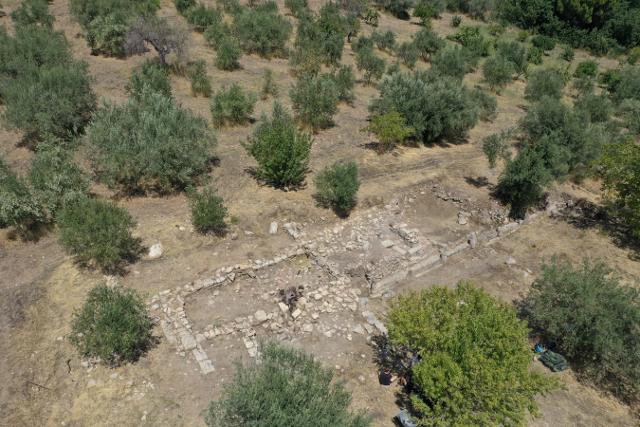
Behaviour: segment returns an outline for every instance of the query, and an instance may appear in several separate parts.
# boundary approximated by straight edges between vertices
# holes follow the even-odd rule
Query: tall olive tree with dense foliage
[[[171,99],[162,94],[144,89],[140,97],[132,98],[123,105],[107,104],[97,111],[94,119],[88,129],[88,141],[92,156],[93,165],[98,178],[112,188],[125,193],[148,193],[165,194],[194,185],[207,169],[212,157],[212,150],[216,141],[205,120],[182,108]]]
[[[392,304],[387,323],[389,338],[393,348],[406,348],[416,356],[409,370],[410,407],[419,426],[483,425],[523,425],[530,414],[536,415],[537,409],[534,397],[551,389],[555,383],[530,370],[532,356],[527,339],[529,332],[525,322],[517,318],[516,312],[510,305],[497,301],[481,290],[467,283],[459,283],[455,289],[436,287],[400,296]]]

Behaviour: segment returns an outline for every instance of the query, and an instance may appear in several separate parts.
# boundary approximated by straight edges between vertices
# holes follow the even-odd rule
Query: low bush
[[[28,237],[32,230],[39,224],[46,222],[46,213],[38,198],[35,197],[28,186],[11,169],[0,156],[0,199],[3,201],[0,204],[0,227],[5,227],[10,226],[15,227],[19,234],[24,237]]]
[[[585,60],[578,64],[574,73],[574,77],[579,78],[593,78],[597,77],[598,71],[598,63],[592,60]]]
[[[474,88],[471,92],[471,99],[478,109],[479,118],[484,121],[490,121],[494,119],[497,115],[497,108],[498,106],[496,97],[491,95],[485,91],[479,88]]]
[[[487,158],[490,168],[494,170],[497,165],[498,160],[502,158],[507,162],[510,158],[510,151],[506,143],[504,134],[499,133],[497,134],[493,134],[487,137],[482,140],[482,148],[483,152]]]
[[[636,135],[640,135],[640,100],[632,99],[627,99],[622,101],[619,107],[620,113],[623,119],[624,124],[631,133]]]
[[[307,0],[285,0],[284,5],[290,12],[293,16],[298,17],[303,13],[308,10],[308,5]]]
[[[392,52],[396,44],[395,33],[389,30],[383,33],[375,31],[371,34],[371,38],[374,43],[378,49],[389,52]]]
[[[348,409],[351,401],[351,395],[344,387],[343,383],[335,380],[333,372],[325,368],[311,356],[301,351],[270,342],[260,347],[260,361],[246,366],[238,364],[234,378],[229,385],[224,388],[220,400],[211,403],[205,414],[205,422],[208,427],[219,427],[233,425],[250,425],[256,427],[299,426],[368,427],[369,423],[368,418],[363,415],[351,414]]]
[[[471,54],[475,58],[488,56],[490,51],[491,43],[482,33],[480,27],[463,26],[456,34],[451,37],[455,41],[459,42],[462,46],[466,47]]]
[[[374,53],[373,49],[363,48],[356,51],[356,64],[358,69],[364,73],[364,79],[365,83],[370,84],[374,81],[379,80],[384,73],[386,66],[386,62]]]
[[[94,19],[114,13],[118,14],[124,19],[134,19],[138,16],[143,15],[152,15],[159,9],[160,5],[157,0],[70,0],[70,8],[72,13],[82,26],[87,27]]]
[[[191,191],[189,194],[189,201],[191,209],[191,218],[193,226],[199,233],[204,234],[212,233],[218,235],[222,235],[225,233],[227,226],[225,222],[225,217],[227,214],[227,210],[223,203],[223,199],[211,188],[206,188],[201,192]]]
[[[90,181],[87,175],[73,160],[71,152],[63,147],[61,141],[49,141],[39,145],[31,166],[29,177],[33,192],[46,210],[49,216],[55,218],[60,209],[77,199],[88,194],[90,187]]]
[[[218,127],[226,125],[236,125],[245,123],[249,121],[253,112],[257,97],[253,93],[245,91],[241,86],[234,84],[227,89],[223,89],[216,93],[213,98],[211,104],[211,112],[214,125]]]
[[[241,57],[241,49],[239,43],[235,37],[225,36],[218,41],[215,64],[218,69],[229,71],[232,71],[240,68],[239,58]]]
[[[216,10],[208,7],[203,4],[199,4],[199,5],[189,8],[184,14],[187,21],[193,28],[196,32],[203,32],[210,26],[220,25],[222,21],[222,15]]]
[[[534,147],[530,146],[525,146],[513,160],[509,160],[504,171],[500,177],[494,195],[509,205],[511,210],[510,216],[517,218],[524,218],[528,209],[541,201],[544,195],[545,188],[553,181],[553,177],[539,151],[536,151]]]
[[[186,11],[196,6],[197,3],[196,0],[174,0],[174,4],[176,8],[176,9],[180,14],[184,15]]]
[[[86,198],[80,198],[71,203],[66,204],[57,216],[57,222],[59,229],[60,242],[67,251],[74,256],[81,265],[95,267],[110,273],[119,272],[126,262],[134,261],[140,251],[139,240],[131,236],[131,230],[135,227],[136,223],[125,209],[121,208],[109,201]]]
[[[531,47],[527,52],[527,61],[533,64],[538,65],[542,64],[543,60],[543,51],[540,49],[536,47]]]
[[[378,148],[378,152],[383,152],[388,151],[397,145],[402,143],[408,138],[415,134],[415,130],[406,124],[406,119],[396,111],[392,111],[387,113],[373,116],[369,125],[364,130],[375,134],[379,141]]]
[[[240,43],[241,48],[247,53],[255,53],[263,57],[267,58],[275,56],[285,56],[286,52],[285,46],[290,34],[292,27],[288,20],[278,13],[277,5],[274,7],[275,3],[267,1],[254,8],[244,8],[234,17],[234,32]]]
[[[227,38],[231,38],[235,39],[238,46],[238,50],[240,50],[239,43],[235,37],[231,33],[232,31],[230,26],[226,22],[221,21],[221,22],[208,26],[204,31],[203,36],[207,44],[216,50],[223,39]]]
[[[152,193],[165,194],[194,185],[201,175],[207,170],[215,140],[214,136],[209,130],[205,120],[176,105],[173,100],[161,94],[145,91],[139,99],[133,98],[123,105],[106,105],[97,112],[88,130],[88,140],[94,167],[98,178],[110,187],[125,193]]]
[[[22,27],[30,25],[43,26],[49,28],[53,27],[54,18],[49,12],[48,4],[47,0],[23,0],[20,4],[11,14],[11,19],[16,27]]]
[[[315,197],[321,205],[332,208],[338,216],[343,217],[348,216],[351,210],[355,207],[357,199],[357,194],[360,184],[358,177],[358,169],[356,163],[352,161],[345,162],[339,161],[327,167],[318,173],[315,180],[316,192]]]
[[[408,68],[413,69],[419,58],[420,53],[418,49],[413,42],[404,42],[399,44],[396,50],[397,56]]]
[[[432,56],[442,49],[445,45],[445,41],[434,32],[428,29],[424,28],[413,36],[413,44],[418,51],[420,56],[424,61],[428,61]]]
[[[87,41],[93,55],[102,55],[116,57],[123,57],[125,53],[124,49],[128,28],[126,21],[116,14],[108,14],[110,15],[100,16],[91,21],[87,28]]]
[[[409,404],[418,425],[522,425],[536,409],[535,395],[549,391],[555,386],[555,382],[530,369],[532,358],[527,338],[529,332],[525,322],[518,319],[515,311],[510,305],[501,302],[467,283],[459,283],[454,291],[442,286],[400,296],[393,302],[387,317],[392,357],[400,355],[396,349],[405,349],[412,361],[402,365],[402,374],[409,376]]]
[[[522,302],[522,311],[534,331],[540,334],[544,343],[567,357],[586,378],[611,391],[619,397],[628,401],[636,402],[640,392],[640,374],[637,368],[640,363],[640,338],[636,332],[640,326],[640,294],[636,288],[622,285],[612,271],[602,262],[585,260],[580,268],[576,268],[567,262],[554,259],[549,264],[543,265],[542,273],[532,286],[530,293]]]
[[[532,45],[539,49],[540,49],[544,52],[546,52],[554,49],[556,44],[556,40],[551,37],[543,35],[535,35],[531,40]]]
[[[431,70],[438,75],[447,76],[462,80],[464,76],[473,69],[469,52],[465,48],[458,46],[451,46],[442,50],[435,55],[431,62],[432,67]]]
[[[296,187],[303,183],[308,170],[309,156],[310,149],[313,141],[310,135],[298,130],[292,118],[280,104],[274,103],[272,118],[263,116],[245,146],[246,151],[257,161],[256,177],[279,187]]]
[[[399,19],[407,20],[410,19],[410,15],[409,11],[413,5],[413,0],[375,0],[372,2],[390,13]]]
[[[270,96],[275,97],[278,95],[278,88],[273,78],[273,73],[271,69],[266,69],[263,76],[263,81],[261,93],[261,98],[264,100]]]
[[[125,88],[128,94],[136,99],[140,99],[145,91],[150,92],[158,93],[168,97],[172,97],[171,87],[168,73],[166,68],[162,67],[157,61],[147,60],[133,70],[131,77]]]
[[[295,49],[291,59],[292,64],[300,71],[306,69],[310,71],[319,72],[319,64],[337,66],[341,59],[344,46],[344,39],[347,34],[347,22],[342,16],[338,7],[332,3],[327,3],[320,10],[318,15],[308,14],[300,17],[295,43]]]
[[[351,104],[355,98],[353,91],[355,84],[355,76],[352,67],[347,65],[342,65],[331,73],[332,78],[336,86],[338,93],[338,100]]]
[[[588,122],[595,123],[607,123],[613,113],[613,104],[606,96],[600,95],[596,95],[592,93],[587,93],[576,100],[574,104],[575,110],[585,116]]]
[[[334,80],[331,75],[323,74],[314,76],[305,75],[300,77],[295,86],[291,89],[290,96],[297,118],[304,124],[309,126],[315,130],[330,127],[333,123],[333,117],[337,112],[337,107],[339,100],[339,90]]]
[[[511,63],[514,68],[515,73],[519,76],[524,75],[527,71],[528,66],[527,51],[524,45],[516,41],[498,41],[496,48],[496,55],[503,58]]]
[[[210,97],[212,90],[210,81],[206,71],[206,64],[204,60],[199,60],[189,64],[188,73],[191,84],[191,91],[193,96],[201,95],[205,97]]]
[[[74,313],[71,325],[72,332],[69,339],[83,357],[99,357],[102,361],[110,366],[116,366],[126,362],[135,362],[153,345],[153,322],[147,313],[144,301],[134,290],[120,287],[110,287],[106,285],[98,285],[91,290],[82,308]]]
[[[431,20],[438,17],[441,10],[439,12],[435,4],[423,1],[419,1],[414,7],[412,14],[412,16],[420,19],[420,25],[427,27],[431,27]]]
[[[458,140],[465,137],[467,133],[477,122],[479,118],[479,108],[475,103],[471,92],[456,79],[420,72],[409,74],[399,72],[385,77],[379,85],[380,96],[371,103],[370,109],[373,113],[382,114],[397,111],[406,119],[407,125],[415,129],[417,135],[426,143],[432,143],[444,139]]]
[[[565,78],[561,70],[550,68],[539,69],[530,74],[525,92],[525,98],[530,101],[538,101],[544,97],[550,97],[560,99],[562,95],[565,84]]]
[[[573,80],[572,86],[577,92],[579,96],[585,96],[594,92],[595,84],[594,79],[590,78],[577,78]]]
[[[618,79],[613,87],[612,99],[617,103],[619,103],[626,99],[631,99],[640,100],[640,66],[626,66],[619,73]]]
[[[495,90],[503,87],[513,81],[513,75],[515,71],[512,63],[501,56],[492,56],[485,61],[482,69],[484,78],[492,90]]]
[[[561,58],[566,61],[568,62],[572,62],[573,61],[575,57],[575,53],[574,49],[570,46],[565,46],[562,51],[561,54]]]

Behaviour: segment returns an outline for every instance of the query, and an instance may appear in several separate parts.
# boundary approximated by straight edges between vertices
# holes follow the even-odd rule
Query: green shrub
[[[373,50],[374,48],[374,42],[371,37],[361,36],[356,39],[356,40],[352,45],[352,50],[356,53],[362,50]]]
[[[530,74],[525,92],[525,98],[530,101],[537,101],[546,96],[558,99],[562,97],[563,90],[565,85],[565,81],[563,73],[559,69],[547,68],[545,69],[539,69]]]
[[[296,187],[302,183],[308,170],[309,156],[310,149],[313,141],[311,136],[297,129],[293,120],[280,104],[274,103],[273,113],[270,119],[265,116],[262,117],[252,136],[245,145],[246,150],[257,162],[256,176],[260,179],[279,187]]]
[[[171,97],[171,87],[168,74],[167,69],[163,67],[156,61],[151,60],[147,60],[134,69],[130,79],[125,87],[128,94],[136,99],[140,99],[145,91],[157,93],[161,94],[167,97]]]
[[[174,0],[174,4],[176,8],[177,11],[182,15],[184,15],[186,11],[196,6],[196,0]]]
[[[632,137],[620,143],[606,144],[602,162],[601,171],[605,199],[612,214],[624,228],[629,230],[629,234],[636,239],[640,239],[640,172],[637,166],[640,162],[640,148]]]
[[[631,65],[637,65],[638,61],[639,59],[640,61],[640,47],[634,47],[628,52],[627,63]]]
[[[418,49],[413,42],[404,42],[399,44],[396,52],[398,57],[408,68],[413,69],[419,57],[420,53]]]
[[[574,60],[575,56],[575,52],[571,46],[565,46],[562,51],[561,56],[562,59],[568,62],[572,62]]]
[[[479,88],[474,88],[471,92],[471,98],[473,102],[476,106],[478,110],[479,118],[484,121],[490,121],[494,119],[497,115],[497,108],[498,106],[496,97],[493,96],[483,90]]]
[[[445,46],[444,40],[438,36],[434,31],[424,28],[413,36],[413,43],[419,52],[420,57],[425,61],[427,61]]]
[[[463,19],[460,15],[453,15],[451,19],[451,26],[455,28],[459,28],[462,23]]]
[[[370,423],[365,416],[351,414],[348,410],[351,400],[350,392],[346,391],[342,382],[335,380],[333,372],[325,368],[311,356],[299,350],[291,349],[275,343],[267,343],[260,348],[260,363],[253,363],[248,366],[237,365],[236,371],[233,381],[225,387],[219,401],[211,403],[205,415],[205,422],[208,427],[219,427],[233,425],[250,425],[256,427],[302,426],[367,427]]]
[[[431,27],[431,19],[438,17],[439,13],[434,4],[431,4],[421,0],[418,4],[416,4],[413,10],[412,16],[420,19],[420,25],[427,27]]]
[[[380,97],[372,102],[370,109],[373,113],[382,114],[397,111],[406,119],[407,125],[415,129],[417,135],[426,143],[430,143],[445,139],[460,139],[465,137],[468,131],[477,123],[479,116],[478,106],[474,102],[471,92],[458,81],[454,79],[422,72],[417,72],[413,74],[397,73],[385,77],[379,85]]]
[[[537,48],[541,49],[544,53],[545,52],[555,49],[556,41],[554,38],[543,35],[536,35],[531,39],[531,43]]]
[[[234,84],[227,89],[223,89],[215,94],[211,103],[211,112],[214,125],[219,127],[225,125],[233,125],[242,124],[248,122],[253,112],[257,98],[254,93],[244,91],[238,84]]]
[[[238,0],[216,0],[216,2],[219,6],[224,12],[229,13],[235,16],[240,13],[243,9]]]
[[[627,99],[621,102],[619,109],[624,122],[624,125],[628,128],[630,132],[636,135],[640,135],[640,100],[632,99]]]
[[[124,49],[128,28],[125,22],[119,15],[109,14],[110,15],[100,16],[91,21],[87,28],[87,40],[93,55],[102,55],[116,57],[123,57],[125,53]]]
[[[485,61],[482,68],[485,81],[489,84],[490,88],[494,90],[505,86],[509,83],[513,81],[513,75],[515,71],[512,63],[501,56],[492,56]]]
[[[16,27],[22,27],[30,25],[37,25],[52,28],[54,20],[53,16],[49,12],[49,8],[47,0],[23,0],[18,8],[15,9],[11,14],[11,19]]]
[[[376,9],[372,8],[368,8],[364,14],[363,17],[363,21],[369,25],[373,27],[377,27],[379,22],[379,18],[380,14],[379,13]]]
[[[433,72],[439,75],[453,77],[457,79],[462,80],[466,74],[472,70],[472,66],[469,52],[465,48],[458,46],[451,46],[442,50],[435,55],[431,62]]]
[[[598,73],[598,63],[592,60],[585,60],[578,64],[574,73],[574,77],[579,78],[595,78]]]
[[[203,32],[210,26],[220,25],[222,18],[221,14],[216,9],[209,8],[202,4],[200,4],[189,9],[185,13],[185,17],[187,21],[193,28],[196,32]]]
[[[278,95],[278,88],[273,78],[273,73],[271,69],[266,69],[263,76],[263,83],[261,93],[261,98],[264,100],[270,96],[275,97]]]
[[[395,37],[395,33],[389,30],[383,33],[375,31],[371,34],[371,39],[375,44],[377,48],[384,51],[391,52],[395,46],[396,42]]]
[[[125,263],[135,260],[140,251],[139,240],[131,236],[131,231],[136,224],[127,211],[111,202],[103,200],[86,198],[80,198],[71,203],[66,204],[57,216],[61,244],[81,265],[95,267],[110,273],[120,271]]]
[[[496,169],[498,159],[502,158],[507,162],[510,158],[510,151],[505,141],[506,137],[502,132],[497,134],[493,134],[487,137],[482,140],[482,148],[483,152],[487,158],[490,169]]]
[[[189,193],[189,201],[191,209],[191,218],[194,228],[200,233],[205,234],[212,233],[218,235],[223,235],[226,230],[225,218],[227,211],[223,203],[223,199],[211,188],[207,188],[200,192],[193,191]]]
[[[46,213],[38,198],[34,196],[29,188],[11,169],[0,156],[0,199],[3,201],[0,204],[0,227],[11,226],[15,227],[22,237],[29,237],[29,233],[39,224],[46,222]]]
[[[355,206],[357,198],[357,194],[360,184],[358,177],[358,169],[356,163],[352,161],[344,162],[337,162],[319,172],[315,179],[316,193],[316,198],[320,204],[326,207],[331,207],[339,217],[346,217]]]
[[[418,357],[417,362],[409,364],[410,389],[409,404],[420,425],[523,425],[531,414],[536,414],[535,394],[548,392],[556,383],[529,369],[532,358],[527,339],[528,330],[525,322],[518,319],[512,307],[494,299],[483,291],[465,283],[459,283],[454,291],[444,287],[437,287],[401,296],[393,302],[388,318],[389,339],[394,348],[406,348]]]
[[[293,16],[298,17],[303,13],[308,10],[307,0],[285,0],[284,5],[290,12]]]
[[[14,80],[36,72],[40,69],[50,68],[59,65],[65,65],[73,61],[69,45],[63,33],[51,31],[47,28],[32,26],[27,28],[19,27],[15,28],[15,37],[11,37],[4,26],[0,26],[0,76],[4,79]],[[5,90],[4,83],[0,88],[0,95],[4,95]]]
[[[353,91],[355,84],[355,76],[352,67],[347,65],[342,65],[331,73],[332,78],[336,86],[338,93],[338,100],[351,104],[355,98]]]
[[[238,38],[241,48],[247,53],[256,53],[261,56],[267,58],[274,56],[284,56],[286,52],[285,46],[291,31],[291,25],[287,19],[277,13],[277,5],[274,9],[272,2],[268,1],[252,9],[244,9],[235,16],[234,23],[234,33]]]
[[[207,44],[213,48],[217,49],[222,41],[229,38],[235,40],[235,44],[237,45],[237,50],[240,50],[239,43],[235,37],[231,33],[231,27],[226,23],[222,21],[211,25],[206,28],[203,34],[203,36]]]
[[[527,71],[528,66],[527,53],[525,46],[518,42],[514,41],[498,41],[496,48],[496,55],[503,58],[511,63],[514,68],[515,72],[518,76],[524,75]]]
[[[488,33],[493,36],[495,37],[499,37],[503,35],[506,31],[506,27],[503,24],[499,23],[491,23],[487,28]]]
[[[87,27],[91,21],[98,17],[102,17],[113,13],[117,13],[124,19],[129,20],[140,15],[153,15],[159,8],[160,2],[156,0],[70,0],[70,8],[72,13],[83,27]]]
[[[537,47],[533,47],[528,50],[527,55],[527,61],[533,64],[538,65],[542,64],[543,60],[543,51]]]
[[[341,15],[338,7],[329,1],[320,10],[318,16],[307,14],[300,17],[295,43],[295,50],[291,61],[296,68],[308,68],[312,65],[316,73],[320,70],[316,64],[322,64],[337,66],[341,59],[344,46],[344,38],[347,33],[346,21]]]
[[[553,259],[551,263],[543,266],[541,275],[534,283],[529,294],[522,303],[524,313],[532,328],[542,336],[543,342],[548,343],[564,355],[590,380],[628,401],[637,401],[640,391],[640,374],[637,368],[640,363],[640,338],[636,332],[640,326],[640,295],[635,287],[621,285],[619,280],[603,262],[585,260],[580,268],[575,268],[569,263]]]
[[[525,146],[513,160],[508,161],[505,169],[500,178],[494,194],[505,203],[509,204],[511,209],[510,216],[518,218],[524,218],[528,209],[540,202],[543,197],[546,186],[552,182],[553,176],[547,167],[542,157],[541,153],[531,146]]]
[[[232,71],[240,68],[239,59],[242,54],[239,43],[235,37],[225,36],[219,40],[217,47],[217,53],[215,63],[216,67],[221,70]]]
[[[574,103],[575,110],[583,114],[590,123],[604,123],[608,122],[613,112],[613,104],[606,96],[600,95],[596,95],[592,93],[587,93],[576,100],[575,105]]]
[[[356,64],[358,69],[364,73],[364,79],[365,83],[370,84],[375,80],[379,80],[384,73],[386,66],[385,60],[379,57],[370,49],[363,48],[358,50],[356,53]]]
[[[333,124],[333,117],[337,112],[337,107],[339,100],[339,90],[334,80],[330,75],[325,74],[313,76],[306,75],[300,77],[295,86],[291,89],[290,96],[296,116],[301,122],[315,130],[328,127]]]
[[[585,96],[593,93],[595,86],[594,80],[590,78],[576,78],[573,82],[572,87],[578,92],[579,96]]]
[[[49,141],[39,145],[31,166],[29,177],[33,192],[40,201],[50,216],[55,218],[60,209],[77,199],[88,194],[90,187],[90,181],[87,175],[73,160],[71,152],[63,148],[61,141]]]
[[[153,345],[153,323],[146,311],[144,300],[133,290],[120,287],[110,287],[106,285],[98,285],[91,290],[81,310],[74,312],[71,324],[72,332],[69,339],[83,357],[98,357],[105,363],[111,366],[116,366],[126,362],[135,362]]]
[[[210,97],[212,89],[210,81],[206,71],[206,64],[204,60],[199,60],[190,64],[189,67],[188,72],[191,84],[191,91],[193,96],[201,95],[205,97]]]
[[[369,125],[364,130],[368,131],[376,135],[379,141],[378,148],[378,152],[383,152],[388,151],[398,144],[402,143],[408,138],[415,134],[415,130],[406,124],[406,120],[401,114],[396,111],[392,111],[387,113],[373,116]]]
[[[91,125],[88,129],[88,140],[94,166],[98,178],[109,186],[125,193],[151,193],[166,194],[193,185],[207,169],[215,139],[214,135],[209,131],[205,120],[178,106],[169,98],[158,93],[145,91],[139,99],[131,99],[123,105],[117,106],[107,104],[97,112]]]
[[[631,99],[640,100],[640,67],[626,66],[620,71],[618,80],[615,84],[612,95],[614,102],[619,103],[626,99]]]
[[[485,57],[489,55],[491,45],[490,41],[483,36],[480,27],[463,26],[455,35],[450,38],[458,42],[463,46],[467,48],[470,53],[475,57]]]
[[[413,0],[375,0],[372,2],[390,13],[400,19],[407,20],[411,17],[409,11],[413,5]]]
[[[11,127],[24,131],[26,140],[37,140],[48,134],[63,138],[69,138],[80,133],[88,122],[95,107],[95,96],[90,87],[90,80],[86,63],[72,61],[67,64],[48,67],[42,67],[33,73],[25,73],[14,79],[9,79],[0,91],[3,102],[6,107],[4,118]]]

